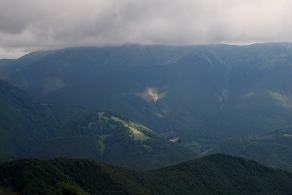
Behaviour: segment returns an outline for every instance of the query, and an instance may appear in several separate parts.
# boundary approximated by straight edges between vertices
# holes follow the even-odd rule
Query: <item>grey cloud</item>
[[[109,45],[129,43],[160,44],[180,44],[229,43],[244,43],[266,41],[292,41],[292,24],[290,20],[292,16],[292,2],[288,0],[192,0],[61,0],[0,0],[0,58],[13,56],[13,50],[16,56],[22,51],[26,51],[75,46],[98,45]]]

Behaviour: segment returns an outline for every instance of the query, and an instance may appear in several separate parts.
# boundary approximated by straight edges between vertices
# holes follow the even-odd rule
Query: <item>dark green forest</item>
[[[74,159],[58,159],[47,161],[33,160],[21,160],[3,164],[0,168],[0,184],[3,189],[23,195],[38,194],[203,194],[239,194],[286,195],[292,193],[292,174],[284,171],[267,168],[253,161],[248,161],[240,158],[223,155],[212,155],[198,160],[190,161],[174,166],[161,169],[143,172],[139,171],[133,171],[108,165],[93,161]]]

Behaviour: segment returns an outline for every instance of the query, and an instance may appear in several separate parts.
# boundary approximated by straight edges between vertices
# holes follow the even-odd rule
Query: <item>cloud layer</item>
[[[17,56],[33,50],[76,46],[99,45],[111,45],[128,43],[157,44],[185,44],[224,43],[243,43],[273,41],[292,41],[292,2],[288,0],[176,0],[61,0],[1,0],[0,5],[0,58]]]

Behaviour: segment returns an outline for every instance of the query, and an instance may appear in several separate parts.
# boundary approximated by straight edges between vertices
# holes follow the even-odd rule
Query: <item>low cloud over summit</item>
[[[214,0],[61,0],[1,0],[0,5],[0,58],[11,57],[16,57],[24,53],[35,50],[77,46],[96,46],[126,44],[130,43],[153,44],[179,44],[232,43],[240,44],[245,43],[279,41],[292,41],[292,24],[290,20],[292,16],[292,2],[288,0],[222,0],[218,1]]]

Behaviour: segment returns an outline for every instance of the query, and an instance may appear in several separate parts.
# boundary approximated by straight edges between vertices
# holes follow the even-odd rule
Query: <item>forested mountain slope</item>
[[[257,44],[246,46],[215,45],[178,47],[174,46],[148,46],[132,45],[116,47],[92,48],[72,48],[42,52],[31,53],[19,59],[10,61],[7,65],[0,66],[0,77],[18,86],[42,100],[49,103],[84,106],[104,111],[108,111],[141,123],[171,138],[179,136],[190,146],[199,150],[205,150],[201,146],[205,145],[206,139],[212,142],[230,137],[253,135],[270,131],[290,124],[292,111],[291,87],[292,79],[292,49],[290,43],[276,43],[274,44]]]
[[[20,194],[61,194],[65,192],[75,192],[72,194],[182,194],[241,194],[252,195],[250,194],[263,195],[286,195],[292,193],[292,174],[279,170],[270,169],[260,165],[253,161],[249,161],[239,158],[222,155],[213,155],[196,160],[183,163],[175,166],[157,170],[144,172],[131,171],[87,160],[80,160],[58,159],[49,161],[29,160],[24,160],[7,163],[0,167],[0,184],[3,189],[13,191]]]
[[[198,156],[188,149],[176,143],[172,143],[146,127],[138,123],[120,118],[114,115],[109,113],[90,111],[86,109],[72,107],[70,108],[60,106],[41,104],[29,95],[15,87],[5,82],[0,81],[0,163],[2,161],[27,157],[52,158],[63,156],[69,157],[97,159],[102,161],[132,168],[151,169],[174,164],[194,158]]]

